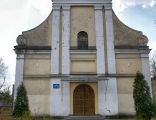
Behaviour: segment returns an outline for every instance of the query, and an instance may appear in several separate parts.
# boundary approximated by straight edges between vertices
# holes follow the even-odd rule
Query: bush
[[[10,89],[9,91],[10,87],[8,87],[2,90],[0,90],[0,101],[2,102],[3,106],[12,106],[12,95],[10,93]]]
[[[21,117],[26,115],[29,116],[30,116],[30,114],[28,102],[27,93],[25,88],[23,84],[22,84],[18,87],[17,91],[17,95],[15,101],[13,113],[13,116],[17,117]]]
[[[136,75],[133,86],[134,87],[133,94],[134,101],[135,105],[136,114],[138,118],[142,118],[142,120],[151,120],[151,117],[154,116],[155,108],[154,104],[152,100],[149,87],[147,83],[144,79],[144,78],[143,74],[138,72]]]

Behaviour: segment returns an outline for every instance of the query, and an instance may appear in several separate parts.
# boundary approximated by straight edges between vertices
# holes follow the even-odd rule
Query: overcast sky
[[[15,72],[15,68],[16,56],[13,50],[13,46],[17,45],[16,44],[16,37],[24,31],[31,29],[43,22],[49,14],[52,8],[52,5],[51,0],[0,0],[0,53],[0,57],[2,57],[9,68],[8,82],[13,83]],[[113,8],[118,17],[127,25],[138,30],[143,31],[143,32],[149,39],[149,44],[150,48],[156,48],[156,23],[153,21],[156,20],[156,0],[113,0]]]

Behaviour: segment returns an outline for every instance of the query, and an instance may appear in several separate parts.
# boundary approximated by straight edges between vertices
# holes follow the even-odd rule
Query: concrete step
[[[103,116],[70,116],[65,119],[67,120],[104,120],[106,118]]]

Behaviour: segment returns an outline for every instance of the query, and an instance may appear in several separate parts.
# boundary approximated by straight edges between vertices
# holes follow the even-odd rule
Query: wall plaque
[[[53,84],[53,89],[59,89],[60,88],[60,84]]]

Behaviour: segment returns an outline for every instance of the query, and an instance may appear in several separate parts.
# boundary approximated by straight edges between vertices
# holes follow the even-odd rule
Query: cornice
[[[151,48],[150,50],[148,46],[115,46],[115,53],[118,54],[122,54],[120,53],[125,54],[149,54],[151,50]]]
[[[96,4],[95,6],[94,4],[94,9],[97,10],[102,10],[104,6],[101,4]]]
[[[112,1],[110,0],[52,0],[53,3],[66,3],[70,4],[75,3],[112,3]]]
[[[63,5],[62,8],[62,10],[67,11],[69,11],[71,7],[70,5]]]
[[[59,11],[61,7],[60,5],[53,5],[52,10],[55,11]]]
[[[92,5],[93,6],[97,4],[104,4],[102,5],[107,4],[106,7],[108,5],[109,7],[112,3],[112,1],[110,0],[52,0],[53,4],[53,6],[57,5],[61,5],[61,6],[69,4],[70,5],[74,5],[75,6],[80,5],[84,6],[82,5]]]

